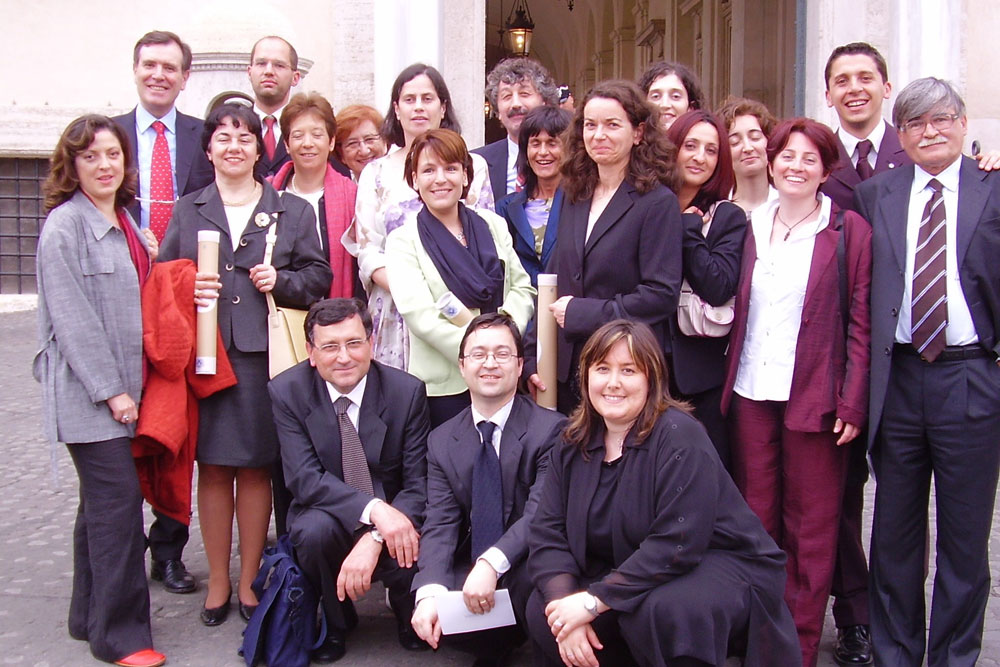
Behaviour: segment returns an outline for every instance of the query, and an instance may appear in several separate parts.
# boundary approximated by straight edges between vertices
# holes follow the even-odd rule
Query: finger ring
[[[488,600],[482,599],[484,600],[480,600],[480,605],[483,606],[487,605]]]
[[[564,627],[564,622],[561,621],[561,620],[557,620],[553,622],[553,627],[560,628]]]
[[[127,423],[128,422],[130,421],[130,417],[127,415],[126,414],[123,418],[123,422]]]

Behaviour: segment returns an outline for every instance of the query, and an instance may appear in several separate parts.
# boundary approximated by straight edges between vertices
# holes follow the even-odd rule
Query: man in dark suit
[[[497,203],[517,188],[517,176],[518,140],[520,125],[528,111],[543,104],[557,107],[559,98],[558,88],[547,70],[539,63],[528,58],[508,58],[497,64],[487,77],[486,94],[493,109],[507,133],[505,138],[473,150],[486,160],[494,198]]]
[[[428,504],[421,542],[419,569],[413,583],[418,603],[411,622],[418,635],[437,649],[441,633],[435,596],[461,586],[466,607],[472,614],[482,614],[494,608],[494,594],[498,586],[508,590],[519,625],[523,629],[523,613],[532,587],[526,570],[527,534],[544,478],[550,448],[559,440],[564,420],[561,414],[538,407],[526,397],[515,395],[523,363],[523,344],[515,322],[507,315],[492,313],[478,316],[469,325],[460,346],[459,366],[470,392],[472,406],[434,430],[428,438]],[[518,628],[505,627],[461,636],[460,645],[478,655],[476,665],[496,664],[525,637]]]
[[[338,298],[319,301],[311,307],[306,320],[309,359],[275,377],[269,385],[286,482],[293,498],[288,517],[289,532],[299,563],[320,592],[328,629],[327,641],[313,655],[314,662],[331,663],[346,654],[345,633],[358,621],[351,602],[366,594],[375,578],[384,582],[398,624],[399,643],[411,651],[426,647],[409,626],[414,603],[410,588],[420,545],[418,532],[424,515],[426,495],[426,442],[429,425],[425,388],[419,380],[403,372],[371,361],[372,319],[359,300]]]
[[[130,146],[139,177],[137,200],[129,207],[130,213],[143,229],[150,229],[159,242],[163,240],[175,199],[204,187],[214,180],[214,171],[201,146],[202,120],[178,112],[174,102],[186,84],[191,68],[191,50],[176,34],[164,31],[152,31],[142,36],[134,46],[133,63],[139,103],[131,112],[114,118],[130,138]],[[152,560],[150,574],[152,579],[162,581],[167,591],[175,593],[190,593],[196,589],[195,579],[188,573],[182,560],[183,550],[189,538],[189,526],[153,509],[154,520],[150,527],[148,541]],[[155,152],[158,169],[163,176],[153,188],[151,182]],[[159,139],[161,151],[155,151]],[[152,196],[151,188],[156,189],[156,197]]]
[[[214,170],[201,148],[202,120],[177,111],[175,104],[177,97],[185,87],[190,73],[192,58],[191,49],[175,33],[164,31],[152,31],[142,36],[134,47],[133,58],[134,76],[140,103],[130,112],[113,118],[129,135],[133,158],[138,168],[139,184],[136,202],[128,209],[142,229],[150,228],[152,207],[152,227],[158,241],[162,241],[174,202],[179,197],[203,188],[214,180]],[[152,197],[152,170],[160,127],[156,124],[161,123],[169,154],[169,164],[165,164],[169,174],[169,193],[158,192]]]
[[[961,156],[967,125],[964,102],[950,83],[932,77],[913,81],[898,96],[892,113],[901,145],[914,163],[860,184],[854,196],[858,211],[873,223],[872,342],[869,443],[877,484],[871,545],[871,625],[875,663],[886,666],[920,665],[926,651],[930,667],[975,665],[979,655],[990,576],[987,554],[1000,457],[996,434],[1000,429],[1000,370],[996,362],[1000,346],[1000,189],[1000,176],[977,169],[974,160]],[[930,476],[934,475],[937,516],[936,567],[929,636],[925,635],[924,570]]]

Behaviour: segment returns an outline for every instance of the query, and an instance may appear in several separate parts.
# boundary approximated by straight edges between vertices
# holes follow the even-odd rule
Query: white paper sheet
[[[464,602],[462,591],[451,591],[435,596],[440,625],[444,635],[455,634],[512,625],[516,622],[508,590],[504,589],[495,590],[494,599],[495,605],[492,610],[484,614],[474,614],[468,610]]]

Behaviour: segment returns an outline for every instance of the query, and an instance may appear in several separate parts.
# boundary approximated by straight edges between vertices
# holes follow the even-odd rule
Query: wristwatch
[[[599,615],[597,598],[591,594],[585,592],[583,599],[583,605],[586,611],[596,618]]]
[[[373,527],[370,531],[370,536],[376,543],[380,544],[384,544],[384,538],[377,528]]]

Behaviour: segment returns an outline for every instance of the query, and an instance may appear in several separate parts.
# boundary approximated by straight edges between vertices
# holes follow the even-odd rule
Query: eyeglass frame
[[[498,350],[490,350],[476,349],[467,354],[461,355],[460,359],[471,359],[477,363],[485,363],[489,356],[493,356],[496,363],[501,364],[505,364],[514,359],[519,359],[517,352],[505,348]],[[483,358],[476,358],[481,354]],[[504,355],[502,358],[497,355]]]
[[[933,115],[928,119],[923,121],[923,117],[911,119],[902,124],[899,130],[911,136],[918,136],[923,133],[927,125],[931,124],[937,132],[943,132],[953,128],[956,121],[962,116],[957,113],[942,113]]]
[[[318,346],[312,346],[318,351],[323,354],[335,357],[339,355],[342,348],[347,350],[348,354],[351,354],[360,351],[365,343],[370,343],[370,338],[362,338],[349,340],[344,343],[328,343]]]
[[[352,151],[359,150],[362,143],[370,149],[375,148],[378,142],[382,141],[381,135],[375,134],[358,139],[347,141],[343,143],[342,148],[345,151]]]

